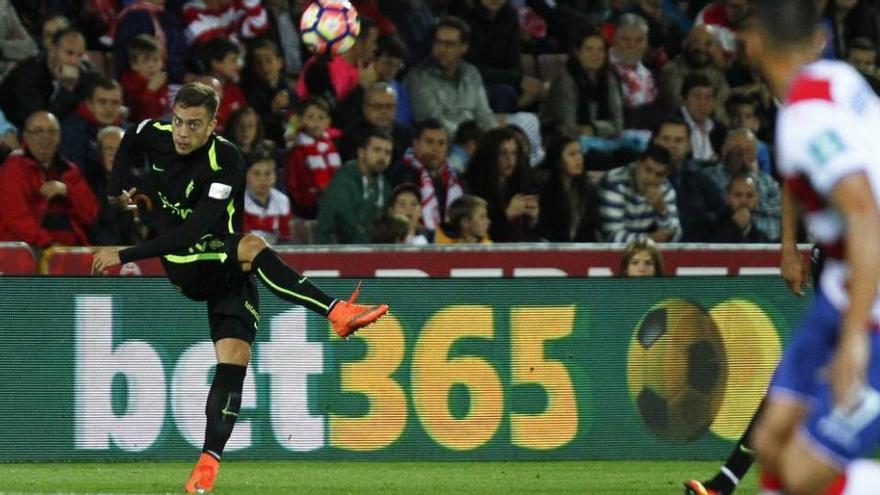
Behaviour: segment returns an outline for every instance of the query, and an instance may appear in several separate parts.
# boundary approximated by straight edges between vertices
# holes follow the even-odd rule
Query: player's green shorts
[[[224,338],[237,338],[252,343],[255,337],[259,321],[259,301],[255,283],[251,274],[241,271],[237,256],[237,246],[243,235],[239,233],[221,237],[205,236],[199,243],[182,253],[164,256],[161,260],[170,282],[185,296],[196,301],[207,301],[208,312],[212,341],[217,341]]]

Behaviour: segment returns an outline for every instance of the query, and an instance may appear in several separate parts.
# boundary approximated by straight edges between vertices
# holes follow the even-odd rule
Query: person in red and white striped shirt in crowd
[[[291,235],[290,225],[291,219],[291,211],[289,198],[283,193],[275,188],[276,178],[276,166],[273,147],[268,143],[262,141],[255,149],[249,162],[246,177],[246,191],[244,201],[244,232],[258,234],[271,244],[283,243],[289,240]]]
[[[270,27],[268,17],[261,0],[191,0],[183,6],[183,19],[187,41],[192,46],[199,45],[213,39],[222,38],[238,41],[254,39],[268,32]]]
[[[287,193],[292,197],[297,214],[306,218],[316,218],[319,198],[341,165],[341,159],[333,141],[333,135],[339,132],[331,128],[330,106],[322,97],[309,97],[303,102],[302,109],[301,124],[295,137],[293,146],[287,155],[285,169]]]

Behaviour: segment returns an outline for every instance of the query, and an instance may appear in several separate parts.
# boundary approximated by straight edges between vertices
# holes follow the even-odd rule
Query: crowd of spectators
[[[145,186],[137,196],[138,214],[113,210],[105,198],[107,181],[123,131],[147,119],[167,119],[176,90],[186,82],[199,81],[213,86],[221,97],[217,131],[238,146],[248,166],[244,226],[274,242],[364,243],[613,242],[778,242],[781,191],[773,160],[774,120],[778,104],[746,59],[735,33],[748,27],[748,0],[351,0],[361,15],[362,29],[353,48],[341,55],[312,55],[299,39],[298,19],[310,0],[0,0],[0,241],[24,241],[34,246],[131,244],[150,238],[157,213],[149,192],[149,170],[134,173]],[[880,11],[875,0],[820,0],[827,41],[821,57],[847,60],[880,91],[876,61],[880,30]]]

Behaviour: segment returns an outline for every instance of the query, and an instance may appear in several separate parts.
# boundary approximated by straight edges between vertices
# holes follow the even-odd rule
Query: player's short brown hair
[[[204,107],[212,118],[215,116],[219,103],[219,97],[211,86],[198,82],[192,82],[182,86],[177,93],[174,100],[174,106],[180,105],[182,108],[199,107]]]

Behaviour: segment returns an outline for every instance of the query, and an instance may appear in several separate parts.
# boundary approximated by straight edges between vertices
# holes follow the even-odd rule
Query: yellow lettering
[[[420,420],[427,433],[440,445],[455,450],[471,450],[481,446],[493,438],[502,420],[504,404],[503,389],[497,372],[486,359],[475,356],[462,356],[450,357],[451,348],[456,341],[463,338],[494,339],[492,307],[486,306],[453,306],[440,311],[425,325],[415,348],[411,373],[413,403]],[[469,406],[467,412],[463,417],[457,418],[450,409],[449,400],[451,389],[458,384],[463,385],[468,390]]]
[[[335,447],[356,451],[372,451],[387,447],[399,438],[405,428],[408,414],[406,396],[402,387],[391,375],[397,371],[403,361],[405,346],[405,337],[399,321],[390,314],[366,330],[356,334],[355,338],[368,344],[366,356],[360,361],[343,363],[340,367],[341,393],[360,393],[369,400],[369,413],[362,417],[352,417],[330,414],[329,421],[330,444]]]

